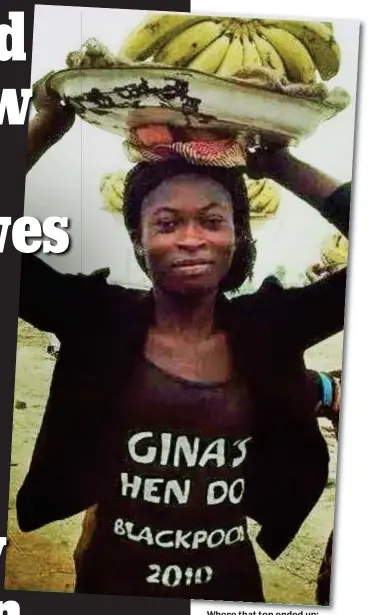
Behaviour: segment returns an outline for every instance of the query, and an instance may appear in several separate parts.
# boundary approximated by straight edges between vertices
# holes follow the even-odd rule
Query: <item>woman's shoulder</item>
[[[262,303],[269,305],[268,301],[270,297],[277,298],[282,298],[285,294],[285,289],[279,279],[275,275],[270,275],[265,278],[257,290],[251,293],[246,293],[232,297],[229,301],[230,305],[234,308],[246,306],[258,306]]]
[[[229,300],[229,310],[234,326],[238,323],[243,326],[245,318],[250,318],[255,328],[258,322],[265,331],[277,326],[280,319],[280,314],[284,313],[285,308],[286,290],[276,276],[271,275],[265,278],[260,286],[255,292],[234,297]]]
[[[149,294],[149,290],[136,287],[132,287],[128,284],[112,279],[109,268],[105,268],[94,271],[89,274],[78,274],[74,277],[79,279],[79,299],[84,307],[82,311],[88,320],[106,320],[111,319],[115,322],[115,317],[131,321],[137,318],[140,311],[140,306],[145,304],[145,300]]]
[[[101,294],[107,302],[112,302],[117,301],[129,304],[133,307],[138,305],[149,296],[150,292],[149,290],[129,285],[122,282],[118,282],[109,277],[109,275],[97,275],[93,272],[89,277],[92,285],[93,285],[97,293],[101,293]]]

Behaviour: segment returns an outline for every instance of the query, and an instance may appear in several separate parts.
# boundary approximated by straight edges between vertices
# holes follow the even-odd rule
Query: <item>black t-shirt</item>
[[[168,374],[146,359],[138,364],[126,395],[124,434],[121,439],[121,470],[111,488],[111,497],[98,505],[96,529],[79,571],[76,590],[83,592],[217,599],[262,601],[263,597],[258,567],[248,535],[245,515],[247,454],[252,442],[252,406],[245,384],[232,380],[225,384],[191,382]]]

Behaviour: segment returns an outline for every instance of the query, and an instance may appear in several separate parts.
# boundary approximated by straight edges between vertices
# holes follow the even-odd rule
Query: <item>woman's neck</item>
[[[180,336],[188,340],[199,340],[207,337],[213,333],[214,327],[214,316],[217,292],[200,295],[177,295],[165,293],[159,289],[154,291],[155,301],[155,326],[156,330],[163,334],[171,336]]]

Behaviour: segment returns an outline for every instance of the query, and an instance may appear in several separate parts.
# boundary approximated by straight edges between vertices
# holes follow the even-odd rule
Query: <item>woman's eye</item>
[[[156,224],[159,231],[164,232],[171,232],[175,230],[176,224],[174,220],[162,219],[161,220],[157,220]]]
[[[207,217],[202,220],[202,224],[206,227],[210,229],[215,229],[221,226],[221,225],[224,221],[223,217],[219,216],[211,216]]]

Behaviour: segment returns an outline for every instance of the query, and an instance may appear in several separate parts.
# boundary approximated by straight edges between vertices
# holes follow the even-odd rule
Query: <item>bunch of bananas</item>
[[[123,197],[126,173],[121,170],[114,173],[107,173],[103,175],[100,181],[100,193],[102,197],[103,205],[103,210],[113,214],[121,213],[122,211]]]
[[[328,235],[322,243],[321,248],[321,259],[323,266],[329,269],[334,268],[344,267],[347,265],[348,253],[348,240],[339,232],[335,232],[334,234]]]
[[[340,49],[334,37],[333,27],[330,22],[319,22],[261,19],[247,19],[223,17],[208,17],[201,15],[163,13],[150,15],[125,39],[117,55],[119,61],[143,62],[147,61],[166,66],[194,69],[228,78],[249,74],[249,70],[255,69],[268,71],[290,83],[313,84],[319,81],[328,81],[338,73],[340,66]]]
[[[310,283],[314,283],[347,266],[348,254],[348,240],[339,232],[336,232],[328,234],[322,242],[320,250],[320,261],[315,263],[306,269],[306,275]]]
[[[250,210],[250,218],[254,219],[258,218],[265,219],[272,217],[276,214],[280,204],[281,197],[279,188],[274,182],[268,179],[262,178],[263,179],[256,180],[246,179],[245,181]]]
[[[266,219],[275,215],[278,209],[280,202],[280,192],[276,184],[270,180],[266,179],[255,180],[245,179],[246,189],[250,207],[250,217],[254,219],[257,218]],[[102,176],[100,183],[100,192],[103,202],[103,210],[113,214],[121,213],[122,209],[124,188],[126,173],[121,170],[114,173],[107,173]]]

